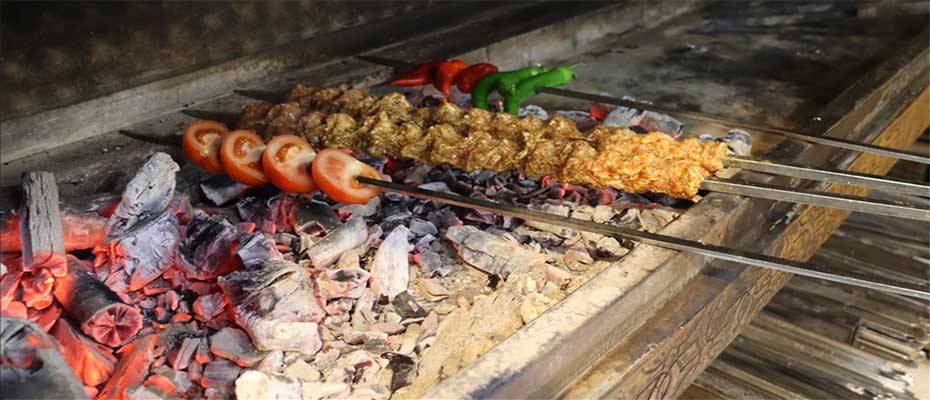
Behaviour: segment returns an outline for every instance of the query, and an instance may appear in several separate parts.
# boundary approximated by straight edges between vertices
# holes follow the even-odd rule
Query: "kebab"
[[[247,106],[241,115],[240,128],[259,130],[268,137],[287,132],[301,133],[310,143],[335,148],[350,148],[374,156],[393,156],[437,164],[445,164],[466,170],[486,169],[496,171],[516,169],[531,177],[553,176],[566,183],[613,188],[635,193],[656,192],[679,198],[694,198],[704,178],[723,168],[726,144],[688,139],[679,141],[658,132],[641,135],[627,129],[598,127],[586,135],[579,131],[571,120],[557,115],[546,122],[533,116],[518,117],[504,113],[495,113],[476,108],[466,111],[451,103],[445,103],[433,108],[413,108],[401,93],[392,93],[379,98],[365,95],[361,90],[322,89],[299,85],[292,90],[288,103],[271,106],[261,102]]]
[[[299,85],[291,91],[288,102],[276,105],[263,101],[247,106],[240,117],[240,126],[255,129],[267,138],[279,133],[300,132],[313,140],[312,128],[329,127],[322,140],[316,139],[317,144],[329,144],[333,146],[354,146],[372,154],[399,156],[395,153],[372,151],[370,147],[379,145],[379,137],[388,145],[397,135],[374,135],[356,133],[358,121],[363,121],[362,129],[393,132],[392,128],[401,122],[400,127],[412,131],[425,142],[437,135],[428,135],[435,124],[449,124],[455,128],[465,126],[463,111],[456,107],[442,106],[431,109],[413,109],[402,95],[394,94],[381,98],[370,96],[359,90],[321,89]],[[897,217],[922,220],[930,220],[930,210],[909,205],[792,188],[709,179],[705,176],[694,180],[699,188],[725,193],[823,206]],[[724,159],[728,166],[800,178],[843,183],[908,194],[926,195],[926,186],[919,183],[886,179],[882,177],[845,171],[815,169],[730,156]],[[234,177],[243,174],[254,174],[260,177],[259,183],[268,182],[263,169],[285,168],[284,178],[305,175],[310,179],[309,166],[296,164],[292,159],[298,153],[293,146],[283,146],[274,158],[278,163],[262,164],[263,138],[251,131],[236,131],[236,143],[252,143],[247,146],[230,146],[237,152],[224,155],[223,160],[235,160],[225,172]],[[581,135],[570,120],[554,118],[547,124],[565,127],[564,131],[546,136],[574,140],[560,141],[560,145],[571,144],[576,150],[578,140],[593,143],[599,137],[617,136],[604,134],[604,127],[599,127],[587,135]],[[361,167],[331,169],[337,175],[331,178],[341,185],[338,189],[357,191],[356,195],[363,195],[356,178],[338,174]],[[210,118],[231,121],[237,117],[231,114],[184,109],[185,114],[200,118]],[[211,154],[210,141],[190,141],[185,133],[184,146],[191,144],[205,154]],[[670,164],[668,156],[650,160],[661,166]],[[258,99],[270,99],[273,94],[255,92]],[[146,141],[145,135],[129,132],[123,133]],[[430,141],[426,148],[420,152],[426,152],[436,144]],[[643,170],[643,160],[632,168]],[[506,122],[508,117],[489,114]],[[680,143],[669,138],[661,138],[668,143]],[[689,175],[679,172],[673,179]],[[712,171],[721,166],[722,162],[712,167]],[[342,161],[349,162],[353,158],[347,157]],[[484,129],[486,133],[498,129]],[[535,138],[528,134],[520,137]],[[295,135],[282,135],[293,139]],[[367,140],[372,135],[375,141]]]

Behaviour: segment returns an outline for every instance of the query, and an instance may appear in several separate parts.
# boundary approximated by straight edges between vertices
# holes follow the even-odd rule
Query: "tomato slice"
[[[223,137],[220,149],[220,159],[226,173],[236,181],[248,185],[260,185],[269,182],[262,167],[262,153],[266,147],[262,138],[252,131],[246,130],[237,130],[228,133]]]
[[[270,182],[282,190],[289,192],[310,193],[317,189],[310,172],[310,166],[316,154],[312,147],[304,138],[294,135],[281,135],[275,137],[267,144],[262,158],[264,170]]]
[[[219,156],[219,150],[222,137],[229,131],[225,124],[217,121],[207,120],[198,120],[192,122],[185,128],[182,139],[182,148],[187,158],[192,162],[212,173],[223,173],[223,168]]]
[[[369,177],[375,179],[380,179],[380,174],[372,167],[337,149],[324,149],[317,154],[311,168],[313,179],[320,189],[336,201],[354,204],[365,204],[374,197],[378,195],[378,189],[358,183],[355,178],[359,176]]]

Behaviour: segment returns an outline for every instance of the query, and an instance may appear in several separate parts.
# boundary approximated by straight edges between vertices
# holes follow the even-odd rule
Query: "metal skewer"
[[[755,123],[746,123],[696,112],[676,110],[641,102],[559,88],[544,88],[539,88],[539,93],[543,93],[566,97],[603,103],[638,109],[649,109],[654,111],[704,122],[714,123],[730,127],[778,135],[793,139],[861,152],[870,153],[926,164],[930,164],[930,156],[923,154],[831,137],[814,135]],[[415,64],[390,59],[377,56],[361,55],[358,59],[369,62],[396,68],[409,68]]]
[[[421,189],[416,187],[363,177],[357,177],[359,183],[380,187],[384,190],[451,205],[492,212],[502,215],[551,224],[611,236],[619,236],[647,244],[674,250],[690,252],[723,260],[782,271],[804,276],[918,298],[930,299],[930,293],[924,285],[914,285],[909,287],[848,276],[833,274],[818,266],[787,259],[769,256],[658,234],[639,231],[632,229],[555,215],[539,211],[442,192]]]
[[[861,186],[872,189],[926,197],[930,197],[930,187],[924,182],[901,180],[876,175],[864,174],[854,172],[820,168],[816,169],[793,164],[777,163],[736,156],[729,156],[723,161],[730,167],[797,178]]]

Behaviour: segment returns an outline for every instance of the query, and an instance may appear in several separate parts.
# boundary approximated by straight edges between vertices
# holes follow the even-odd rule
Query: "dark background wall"
[[[0,118],[5,120],[59,107],[243,56],[286,43],[394,17],[436,6],[434,1],[333,1],[304,0],[300,1],[242,2],[16,2],[0,1],[0,18],[2,25],[0,48]]]

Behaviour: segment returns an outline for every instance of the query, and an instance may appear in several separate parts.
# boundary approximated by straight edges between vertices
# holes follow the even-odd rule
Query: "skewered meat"
[[[703,179],[723,168],[722,161],[726,154],[726,147],[723,143],[704,142],[694,139],[677,140],[661,133],[638,134],[626,128],[597,127],[587,134],[580,132],[570,119],[558,115],[546,121],[531,116],[519,117],[504,113],[494,113],[479,109],[464,110],[452,103],[445,103],[433,108],[413,108],[401,93],[392,93],[379,98],[367,96],[359,90],[321,89],[300,85],[291,92],[290,105],[300,105],[305,113],[289,133],[271,126],[280,116],[267,123],[273,134],[288,133],[301,134],[313,143],[331,147],[348,147],[375,156],[397,156],[437,164],[446,164],[466,170],[484,169],[498,171],[517,169],[531,177],[552,176],[563,182],[601,187],[609,187],[635,193],[656,192],[679,198],[691,198],[695,196]],[[243,117],[252,110],[244,110]]]

